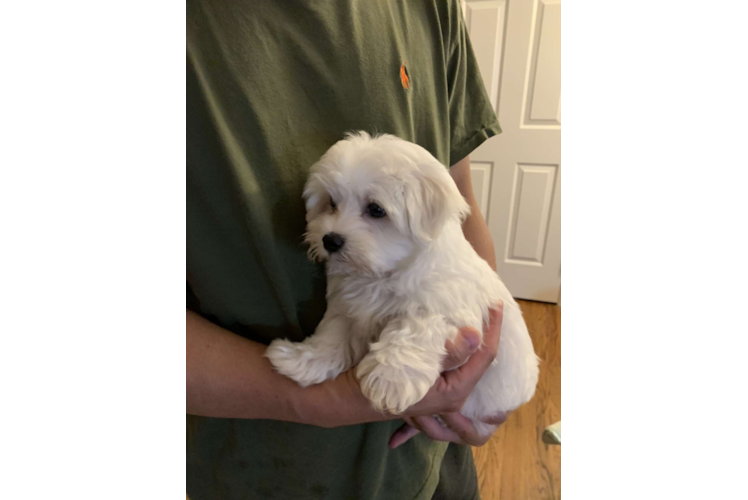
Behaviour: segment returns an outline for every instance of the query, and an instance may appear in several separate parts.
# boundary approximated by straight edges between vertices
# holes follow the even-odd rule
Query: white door
[[[517,298],[557,303],[560,297],[560,162],[561,116],[560,97],[561,65],[561,0],[463,0],[463,12],[473,46],[489,96],[497,112],[503,133],[491,139],[471,154],[471,167],[475,193],[495,243],[498,272],[513,295]]]

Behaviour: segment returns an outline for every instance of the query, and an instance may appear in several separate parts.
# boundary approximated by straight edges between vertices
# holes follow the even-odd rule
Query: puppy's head
[[[336,273],[378,276],[394,270],[417,250],[437,239],[445,225],[453,221],[460,222],[470,212],[468,206],[445,167],[422,147],[389,135],[384,135],[372,138],[363,131],[348,136],[331,147],[313,167],[304,191],[307,214],[307,232],[304,239],[310,246],[309,255],[314,259],[327,261],[328,271]]]

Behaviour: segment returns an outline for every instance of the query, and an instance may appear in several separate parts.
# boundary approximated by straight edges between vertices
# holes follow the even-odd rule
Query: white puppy
[[[327,261],[327,312],[312,336],[299,343],[275,339],[266,352],[275,369],[304,386],[320,383],[358,364],[357,373],[364,394],[378,410],[399,413],[421,400],[440,375],[446,341],[454,339],[460,327],[469,326],[480,332],[489,319],[489,309],[503,299],[504,312],[497,358],[478,382],[460,413],[472,419],[481,435],[491,434],[495,428],[478,420],[514,409],[532,398],[538,380],[538,361],[520,309],[501,280],[464,237],[460,224],[471,210],[459,192],[447,169],[422,147],[389,135],[372,137],[361,131],[338,142],[313,166],[305,190],[308,230],[305,236],[311,258]]]

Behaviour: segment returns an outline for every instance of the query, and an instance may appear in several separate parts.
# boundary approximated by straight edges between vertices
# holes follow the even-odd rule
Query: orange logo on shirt
[[[410,81],[408,73],[406,66],[406,62],[404,61],[400,69],[400,77],[401,83],[404,89],[408,90],[410,87]]]

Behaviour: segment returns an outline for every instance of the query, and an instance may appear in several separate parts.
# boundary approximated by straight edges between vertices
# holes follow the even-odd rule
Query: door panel
[[[561,9],[560,0],[470,0],[463,3],[463,12],[485,85],[499,118],[503,133],[485,143],[471,154],[471,170],[477,198],[494,240],[499,274],[515,297],[557,303],[560,297],[560,201],[561,167],[560,149],[561,119],[560,51]]]

